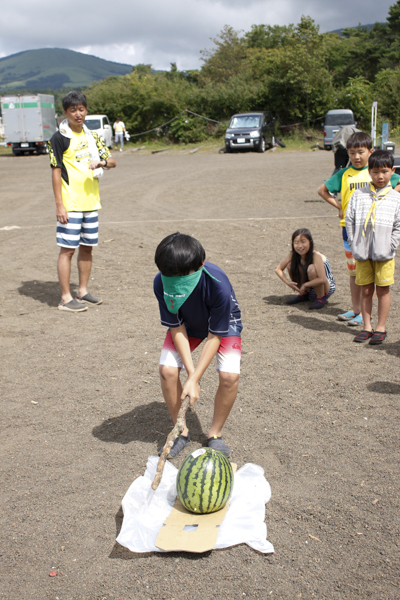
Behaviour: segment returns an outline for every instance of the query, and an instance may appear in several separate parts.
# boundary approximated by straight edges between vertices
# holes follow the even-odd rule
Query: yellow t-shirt
[[[67,138],[56,132],[49,143],[50,162],[51,166],[61,168],[62,180],[62,197],[64,206],[68,212],[79,211],[95,211],[101,208],[99,192],[99,184],[97,179],[93,177],[93,171],[88,168],[91,160],[87,139],[83,130],[80,134],[72,132],[72,138]],[[111,155],[97,134],[93,132],[92,134],[96,142],[99,153],[100,159],[108,159]]]

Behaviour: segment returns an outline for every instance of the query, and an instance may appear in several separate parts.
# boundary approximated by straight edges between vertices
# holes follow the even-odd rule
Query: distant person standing
[[[120,118],[117,118],[113,125],[113,126],[115,133],[115,143],[116,147],[120,142],[120,151],[122,151],[123,147],[123,143],[124,133],[126,133],[125,123],[121,121]]]
[[[58,273],[61,290],[61,299],[58,309],[77,313],[88,309],[86,305],[100,305],[102,300],[91,295],[87,289],[92,266],[92,250],[98,243],[98,211],[101,207],[100,203],[98,177],[102,175],[104,168],[114,168],[117,164],[97,133],[88,129],[84,123],[87,113],[87,102],[84,94],[72,91],[63,98],[62,103],[65,119],[60,125],[58,130],[48,143],[52,176],[53,189],[56,203],[57,233],[57,244],[60,248],[58,263]],[[78,258],[79,286],[77,297],[73,299],[70,290],[71,259],[78,247]]]

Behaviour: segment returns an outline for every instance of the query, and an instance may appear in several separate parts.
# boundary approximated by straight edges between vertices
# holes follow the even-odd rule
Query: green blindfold
[[[219,281],[214,277],[203,267],[195,272],[188,275],[168,277],[161,274],[161,276],[164,292],[164,300],[170,313],[176,314],[180,308],[194,290],[199,282],[203,271],[212,278]]]

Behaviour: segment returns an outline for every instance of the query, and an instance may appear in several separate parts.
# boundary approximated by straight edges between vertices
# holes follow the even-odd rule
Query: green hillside
[[[72,88],[77,87],[81,88],[89,85],[94,81],[99,81],[110,76],[124,75],[132,71],[132,66],[113,62],[70,50],[57,48],[42,48],[44,49],[31,50],[18,53],[0,59],[0,89],[3,93],[8,90],[25,89],[33,90],[38,89],[51,89],[55,90],[65,87]]]

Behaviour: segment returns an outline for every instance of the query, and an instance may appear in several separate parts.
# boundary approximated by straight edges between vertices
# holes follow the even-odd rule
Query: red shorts
[[[240,336],[233,336],[231,337],[222,337],[220,345],[217,352],[217,365],[216,370],[231,373],[240,374],[241,346],[241,340]],[[160,365],[175,367],[185,369],[181,358],[173,342],[171,332],[168,331],[162,348],[160,360]],[[202,339],[189,336],[189,343],[191,352],[199,346],[203,340]]]

